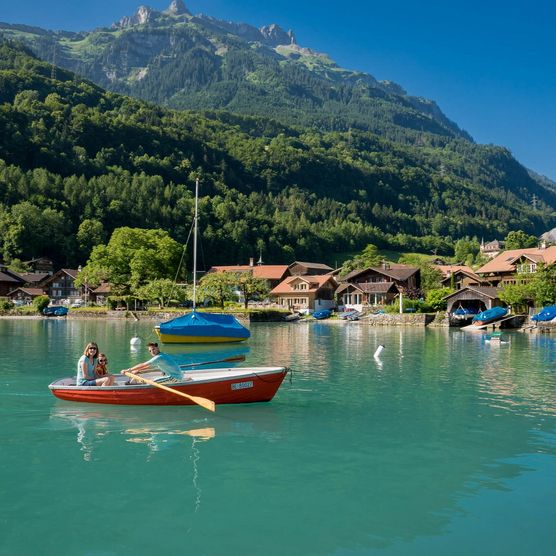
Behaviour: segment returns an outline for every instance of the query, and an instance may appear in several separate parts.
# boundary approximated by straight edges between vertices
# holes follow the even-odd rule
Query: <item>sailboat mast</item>
[[[196,296],[197,274],[197,244],[198,222],[198,202],[199,184],[199,180],[200,179],[196,178],[195,189],[195,200],[194,223],[194,241],[193,264],[193,312],[196,307]]]

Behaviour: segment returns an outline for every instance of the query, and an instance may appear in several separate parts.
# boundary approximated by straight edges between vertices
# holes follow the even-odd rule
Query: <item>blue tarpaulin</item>
[[[160,324],[160,333],[164,334],[180,336],[193,336],[201,338],[220,337],[238,338],[245,339],[249,338],[250,334],[249,330],[245,327],[232,315],[228,315],[193,311],[193,312]]]

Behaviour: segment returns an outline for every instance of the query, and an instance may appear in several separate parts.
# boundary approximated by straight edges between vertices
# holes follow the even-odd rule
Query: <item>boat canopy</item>
[[[160,333],[170,335],[199,337],[199,339],[224,336],[230,338],[245,339],[249,338],[250,334],[249,330],[245,327],[232,315],[228,315],[193,311],[187,314],[165,322],[160,324]]]

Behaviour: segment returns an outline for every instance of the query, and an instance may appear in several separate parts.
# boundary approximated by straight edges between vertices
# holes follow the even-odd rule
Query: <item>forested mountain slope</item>
[[[84,262],[92,245],[103,241],[118,226],[162,227],[184,243],[191,224],[193,178],[200,173],[202,180],[201,218],[205,264],[242,263],[261,250],[266,261],[289,262],[297,258],[336,263],[337,253],[359,250],[368,243],[413,250],[450,252],[452,240],[463,236],[502,237],[512,228],[538,234],[555,226],[556,193],[550,184],[537,182],[504,148],[479,146],[464,139],[433,136],[418,145],[394,143],[368,131],[320,132],[310,128],[287,126],[274,120],[213,111],[201,113],[173,111],[111,93],[58,67],[54,75],[51,67],[20,45],[0,43],[0,254],[6,259],[50,255],[63,265]],[[536,209],[531,204],[532,194],[537,197]]]
[[[123,18],[111,27],[78,33],[48,30],[21,25],[0,24],[0,34],[23,41],[41,58],[57,66],[72,70],[106,89],[180,109],[224,109],[238,113],[276,118],[286,124],[311,125],[323,131],[369,130],[401,143],[414,143],[422,140],[423,133],[447,137],[471,138],[446,117],[433,101],[410,96],[397,84],[377,80],[371,75],[340,68],[326,55],[298,45],[293,34],[273,25],[257,29],[246,24],[226,22],[204,15],[192,15],[181,1],[174,1],[166,11],[160,13],[142,5],[133,16]]]

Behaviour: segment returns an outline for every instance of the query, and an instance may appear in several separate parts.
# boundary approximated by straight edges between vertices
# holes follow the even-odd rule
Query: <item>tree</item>
[[[556,264],[546,265],[542,263],[538,265],[535,273],[529,284],[530,284],[531,294],[537,307],[556,304]]]
[[[50,301],[49,297],[46,295],[39,295],[33,299],[33,305],[37,311],[38,312],[42,314],[43,310],[49,305]]]
[[[199,299],[207,298],[218,304],[222,308],[224,308],[225,301],[233,299],[233,288],[237,283],[237,274],[231,274],[227,272],[210,272],[202,277],[199,284]]]
[[[447,302],[444,298],[455,291],[450,288],[438,288],[429,290],[426,296],[425,303],[430,306],[433,310],[445,310],[447,306]]]
[[[176,285],[173,280],[165,278],[153,280],[137,288],[134,292],[138,298],[157,302],[161,308],[168,305],[170,301],[176,301],[180,302],[186,300],[186,291],[181,287]]]
[[[114,231],[107,245],[98,245],[93,248],[91,255],[86,265],[78,276],[77,285],[87,284],[92,285],[97,285],[103,280],[110,281],[116,293],[126,294],[153,280],[164,278],[175,278],[182,252],[182,246],[170,237],[166,231],[155,229],[150,230],[122,227]]]
[[[253,300],[257,298],[267,296],[270,291],[267,281],[265,279],[254,277],[252,271],[241,273],[233,273],[235,276],[234,281],[241,293],[244,300],[244,306],[247,310],[249,301]]]
[[[454,248],[454,255],[457,263],[472,264],[474,259],[476,258],[480,251],[480,245],[477,239],[471,239],[467,236],[456,241]]]
[[[522,249],[527,248],[534,247],[538,245],[538,239],[534,236],[528,234],[521,230],[515,231],[510,231],[507,235],[504,241],[505,243],[505,249],[509,250],[514,249]]]
[[[343,263],[340,274],[345,275],[354,270],[369,268],[367,267],[379,266],[383,260],[383,257],[379,254],[378,249],[374,244],[367,244],[367,245],[360,254],[356,255],[353,259],[348,260]]]
[[[105,233],[103,225],[99,220],[91,219],[85,219],[80,223],[77,233],[77,240],[79,247],[84,255],[89,256],[93,248],[97,245],[102,244],[105,240]]]
[[[532,285],[531,282],[522,282],[515,284],[508,284],[503,287],[498,294],[499,298],[513,309],[514,312],[526,311],[527,302],[532,299],[533,295]]]
[[[420,265],[421,281],[421,288],[425,293],[431,290],[436,290],[441,288],[441,281],[443,276],[441,271],[433,266],[430,262],[424,262]]]

